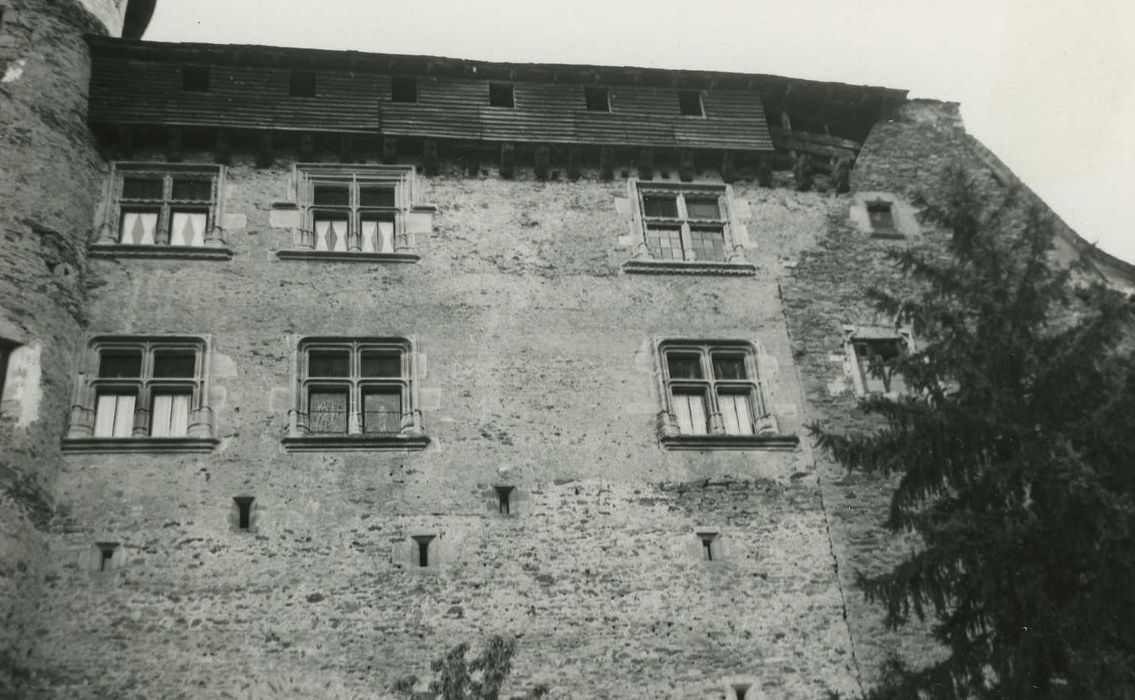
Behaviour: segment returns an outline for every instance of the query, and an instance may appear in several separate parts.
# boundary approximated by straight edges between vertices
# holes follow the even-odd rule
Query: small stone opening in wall
[[[417,562],[419,567],[426,568],[430,567],[430,546],[435,537],[434,535],[420,535],[412,537],[417,547]]]
[[[297,69],[290,72],[289,81],[289,95],[295,97],[314,97],[315,93],[316,79],[314,71]]]
[[[733,684],[732,688],[735,700],[746,700],[746,696],[752,684],[744,683],[740,684]]]
[[[891,202],[883,200],[876,200],[867,202],[867,210],[873,233],[892,234],[896,232]]]
[[[505,516],[511,515],[511,495],[515,488],[512,486],[494,486],[498,499],[498,506],[499,514]]]
[[[238,511],[238,530],[249,530],[251,521],[251,507],[254,500],[253,496],[237,496],[233,499],[236,504]]]
[[[98,571],[106,571],[113,568],[115,555],[119,547],[119,543],[115,542],[97,542],[96,546],[99,552],[98,567]]]
[[[182,87],[183,91],[192,92],[205,92],[209,91],[210,81],[210,70],[209,66],[204,66],[184,65],[182,68]]]
[[[718,537],[718,533],[714,531],[699,531],[697,535],[701,542],[702,548],[702,558],[706,561],[714,561],[718,553],[717,551],[718,547],[716,542]]]

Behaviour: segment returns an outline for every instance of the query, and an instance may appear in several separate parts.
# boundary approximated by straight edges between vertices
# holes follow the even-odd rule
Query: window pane
[[[718,380],[743,380],[747,378],[744,355],[724,355],[715,353],[712,357],[714,377]]]
[[[100,393],[97,397],[94,434],[95,437],[131,437],[134,417],[135,395],[127,394]]]
[[[695,393],[685,393],[675,392],[672,396],[672,406],[680,434],[703,435],[708,433],[708,425],[706,420],[705,399],[704,395]]]
[[[401,377],[401,354],[396,351],[367,350],[361,353],[361,376],[366,377]]]
[[[122,217],[119,243],[129,245],[153,245],[155,241],[155,234],[158,217],[157,212],[134,212],[124,211]]]
[[[315,251],[345,251],[347,247],[346,241],[348,225],[347,219],[342,217],[330,217],[317,213],[314,221],[315,245]]]
[[[715,197],[706,198],[698,197],[686,197],[686,206],[689,217],[693,219],[721,219],[718,199]]]
[[[308,377],[345,377],[350,376],[350,351],[345,350],[310,350],[308,354]]]
[[[196,351],[159,351],[155,353],[153,374],[154,378],[191,378],[196,376]]]
[[[649,227],[646,233],[646,241],[648,250],[652,258],[667,260],[680,260],[684,258],[681,242],[680,228]]]
[[[720,229],[691,229],[691,247],[697,260],[724,261],[724,234]]]
[[[360,225],[362,241],[362,252],[394,253],[394,223],[388,220],[368,217],[361,220]]]
[[[887,202],[875,202],[873,203],[868,203],[868,212],[872,230],[878,232],[891,232],[895,231],[891,203]]]
[[[169,245],[174,246],[190,246],[199,247],[204,245],[204,235],[207,223],[207,214],[203,212],[180,212],[174,211],[172,215]]]
[[[366,207],[395,207],[395,190],[391,187],[369,186],[362,186],[360,189],[360,205]]]
[[[191,396],[185,393],[154,394],[151,415],[151,429],[150,433],[152,437],[185,437],[187,433],[189,408]]]
[[[662,195],[650,195],[643,197],[644,214],[648,217],[657,217],[678,218],[678,213],[677,202],[675,197]]]
[[[363,432],[368,433],[395,434],[401,430],[402,411],[401,392],[396,389],[369,390],[364,396]]]
[[[123,182],[122,198],[137,199],[162,200],[163,196],[163,178],[124,177]]]
[[[753,435],[752,413],[748,394],[735,394],[725,393],[718,396],[718,401],[722,416],[725,432],[731,435]]]
[[[317,205],[330,206],[348,206],[350,202],[349,188],[345,185],[315,185],[314,190],[313,202]]]
[[[142,356],[141,350],[105,350],[100,353],[100,358],[98,374],[99,378],[137,378],[141,376]]]
[[[668,352],[667,359],[670,377],[672,379],[699,379],[703,378],[702,370],[700,362],[700,355],[695,354]]]
[[[172,198],[175,200],[181,200],[207,202],[211,200],[212,192],[212,180],[200,179],[174,179],[172,190]]]
[[[309,392],[308,417],[308,431],[314,433],[338,433],[345,434],[347,430],[348,395],[346,391],[330,391],[321,390]]]

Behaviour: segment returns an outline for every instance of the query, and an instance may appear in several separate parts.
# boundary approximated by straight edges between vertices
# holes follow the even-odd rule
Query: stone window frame
[[[861,231],[878,240],[904,241],[917,238],[920,231],[915,209],[891,192],[858,192],[853,195],[849,213],[851,219]],[[889,210],[892,227],[888,229],[876,229],[871,219],[871,208],[885,207]]]
[[[331,450],[335,451],[422,450],[431,442],[424,432],[417,374],[419,362],[414,338],[383,336],[304,336],[296,343],[293,364],[292,400],[288,415],[288,429],[282,443],[288,452]],[[386,387],[399,385],[402,397],[402,412],[401,427],[398,433],[363,433],[363,420],[360,416],[363,391],[371,387]],[[312,386],[345,389],[349,393],[345,432],[315,433],[309,429],[307,404]],[[309,350],[349,350],[351,370],[349,377],[311,377],[308,370]],[[399,351],[401,359],[401,377],[363,378],[359,369],[363,350]]]
[[[90,254],[97,257],[176,258],[228,260],[233,254],[223,239],[224,196],[227,168],[219,164],[193,164],[129,161],[114,161],[110,165],[102,202],[95,226],[98,235],[89,248]],[[179,209],[205,212],[207,216],[202,245],[171,245],[158,239],[168,241],[173,214]],[[154,244],[121,243],[123,218],[127,208],[158,213]],[[160,199],[124,201],[123,192],[124,181],[130,174],[162,179],[163,193]],[[177,200],[172,198],[172,182],[177,175],[187,176],[210,177],[210,200]]]
[[[273,203],[273,209],[279,211],[295,210],[298,216],[290,247],[277,252],[278,258],[286,260],[314,260],[325,261],[415,263],[421,258],[416,252],[416,233],[430,230],[436,207],[416,203],[417,197],[416,169],[409,165],[384,165],[312,163],[295,163],[293,167],[289,187],[290,201]],[[318,249],[316,217],[320,212],[344,214],[348,219],[344,249]],[[376,227],[375,238],[365,242],[362,233],[363,216],[372,216],[377,220],[388,220],[392,223],[391,250],[383,253],[381,227]],[[344,205],[325,205],[314,202],[316,186],[348,187],[348,203]],[[362,205],[361,191],[367,187],[394,189],[393,205]],[[363,250],[367,243],[372,250]]]
[[[212,352],[212,342],[210,336],[170,335],[107,335],[93,336],[87,343],[71,407],[69,425],[62,447],[64,452],[211,452],[219,442],[215,437],[213,413],[209,398]],[[101,387],[131,390],[136,393],[130,437],[95,437],[98,393]],[[152,401],[155,387],[190,392],[186,435],[178,437],[155,437],[151,435]],[[98,378],[101,353],[105,350],[136,350],[142,352],[142,366],[139,376],[134,378]],[[157,378],[152,376],[153,357],[157,352],[193,350],[196,356],[194,377],[182,378]]]
[[[734,275],[750,276],[755,274],[756,268],[745,256],[745,249],[737,234],[740,228],[736,220],[732,185],[720,183],[682,183],[660,182],[630,178],[627,186],[631,212],[631,237],[634,247],[634,258],[623,263],[622,268],[627,273]],[[690,222],[695,220],[682,214],[684,200],[687,195],[706,197],[716,196],[721,217],[707,222],[722,226],[724,261],[697,260],[688,243]],[[682,231],[683,261],[654,258],[647,243],[647,228],[651,220],[679,226]],[[679,216],[675,218],[656,219],[645,215],[644,197],[657,193],[675,196],[679,201]]]
[[[850,377],[856,396],[863,398],[878,395],[893,399],[905,393],[900,390],[882,391],[869,391],[864,378],[867,370],[856,348],[856,344],[869,343],[897,343],[907,354],[916,351],[912,330],[906,327],[897,328],[877,325],[846,325],[843,329],[843,343],[846,360],[847,373]]]
[[[654,375],[661,408],[656,421],[659,444],[665,450],[793,450],[800,443],[797,436],[780,432],[778,422],[773,412],[756,345],[748,340],[674,338],[661,340],[653,339],[651,345],[654,356]],[[710,399],[709,394],[716,394],[715,381],[707,376],[701,380],[670,379],[666,353],[671,351],[699,353],[703,363],[712,362],[712,355],[717,352],[744,354],[748,377],[729,384],[748,385],[750,392],[750,408],[753,434],[727,434],[723,420],[715,399]],[[708,425],[707,434],[685,434],[681,432],[671,396],[671,388],[676,384],[700,383],[706,387],[707,400],[705,409]]]

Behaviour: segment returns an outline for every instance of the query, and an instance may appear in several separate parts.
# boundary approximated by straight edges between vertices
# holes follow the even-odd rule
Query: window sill
[[[659,440],[663,448],[670,450],[755,450],[786,451],[795,450],[799,443],[798,436],[790,434],[774,434],[770,435],[683,435],[663,437]]]
[[[626,260],[622,265],[623,272],[635,274],[680,274],[703,275],[745,276],[755,275],[756,267],[749,262],[741,263],[698,261],[680,261],[645,259]]]
[[[143,438],[75,438],[65,439],[62,444],[62,451],[70,453],[207,453],[213,451],[220,440],[212,438],[159,438],[145,437]]]
[[[419,255],[412,253],[373,253],[330,251],[320,251],[291,249],[278,251],[276,256],[283,260],[299,260],[345,262],[379,262],[402,263],[414,263],[421,259]]]
[[[225,247],[197,246],[139,245],[111,244],[92,244],[89,249],[91,257],[122,258],[191,259],[210,259],[227,260],[233,257],[232,251]]]
[[[393,435],[374,436],[360,435],[338,435],[310,436],[286,437],[282,440],[286,452],[339,451],[416,451],[425,449],[431,440],[425,436],[404,437]]]

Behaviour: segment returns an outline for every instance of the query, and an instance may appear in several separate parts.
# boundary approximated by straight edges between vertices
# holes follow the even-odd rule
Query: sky
[[[580,63],[760,73],[907,89],[912,97],[960,102],[968,131],[984,143],[1085,239],[1128,261],[1135,262],[1135,40],[1135,1],[1121,0],[705,0],[678,2],[674,0],[412,0],[159,0],[146,40],[270,45],[430,55],[508,62]]]

